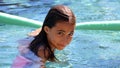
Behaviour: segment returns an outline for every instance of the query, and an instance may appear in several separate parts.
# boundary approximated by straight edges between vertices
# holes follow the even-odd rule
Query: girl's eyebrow
[[[65,32],[64,30],[56,30],[58,31]]]
[[[62,30],[58,30],[56,31],[67,32],[63,30]],[[73,32],[75,31],[70,31]]]

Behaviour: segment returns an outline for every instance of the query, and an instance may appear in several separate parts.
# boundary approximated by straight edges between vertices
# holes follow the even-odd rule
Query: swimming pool
[[[73,40],[72,40],[71,44],[62,51],[56,51],[56,55],[59,59],[62,62],[56,63],[51,63],[47,62],[46,64],[47,68],[119,68],[120,66],[120,51],[119,53],[120,45],[119,47],[120,41],[120,31],[115,31],[97,30],[76,30],[74,36]],[[47,11],[44,10],[48,10],[50,6],[57,4],[63,4],[68,6],[73,10],[76,15],[77,19],[77,24],[78,22],[95,21],[114,20],[118,20],[120,19],[119,12],[119,2],[114,0],[115,1],[103,0],[105,1],[95,0],[91,0],[93,1],[87,0],[82,1],[74,0],[76,1],[69,0],[65,0],[62,2],[59,1],[61,0],[57,0],[53,3],[55,4],[43,5],[39,8],[41,9],[37,9],[38,7],[34,8],[36,7],[27,8],[18,12],[12,12],[16,9],[13,9],[9,10],[10,13],[25,17],[31,18],[36,20],[43,21]],[[0,63],[0,67],[3,68],[10,68],[10,64],[11,65],[13,60],[17,54],[18,53],[17,48],[18,44],[16,41],[19,39],[26,37],[27,33],[28,33],[36,28],[34,28],[26,27],[10,25],[0,24],[0,61],[3,61],[1,62]],[[35,11],[35,15],[30,13],[34,11]],[[29,11],[26,10],[30,9],[29,10]]]

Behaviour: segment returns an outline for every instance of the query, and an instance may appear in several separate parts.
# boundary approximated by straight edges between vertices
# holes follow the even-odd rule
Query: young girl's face
[[[74,29],[75,25],[70,24],[67,22],[59,21],[61,22],[57,22],[57,23],[54,27],[50,28],[46,26],[44,29],[47,35],[49,45],[54,49],[55,48],[59,50],[61,50],[67,46],[70,42],[72,40],[73,32],[74,34]]]

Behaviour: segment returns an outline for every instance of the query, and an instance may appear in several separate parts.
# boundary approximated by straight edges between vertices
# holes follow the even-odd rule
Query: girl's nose
[[[62,44],[66,45],[69,44],[70,40],[70,38],[66,37],[64,39],[63,37]]]

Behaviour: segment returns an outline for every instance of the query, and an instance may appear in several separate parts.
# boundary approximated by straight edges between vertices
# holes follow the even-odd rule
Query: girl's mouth
[[[59,46],[65,47],[67,45],[59,44]]]

